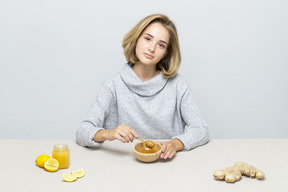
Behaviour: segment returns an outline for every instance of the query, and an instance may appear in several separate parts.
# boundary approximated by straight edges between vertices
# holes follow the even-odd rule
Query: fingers
[[[131,132],[133,136],[133,137],[138,138],[138,134],[131,128]]]
[[[168,142],[163,142],[162,145],[162,149],[161,147],[162,153],[160,154],[160,158],[164,159],[168,159],[169,157],[169,159],[173,158],[176,154],[176,148],[172,143]]]
[[[124,143],[129,142],[133,142],[134,137],[138,137],[138,136],[134,130],[130,127],[126,125],[122,124],[112,130],[114,130],[113,134],[113,138],[118,140]]]
[[[126,139],[121,135],[119,134],[115,134],[114,139],[116,139],[122,142],[122,143],[126,143]]]
[[[125,128],[123,130],[129,138],[129,141],[133,142],[134,137],[138,138],[138,136],[136,132],[130,127],[126,125],[121,125]]]
[[[133,138],[134,138],[131,132],[130,131],[130,130],[123,129],[125,130],[121,130],[120,135],[127,141],[125,142],[130,142],[128,141],[133,142]]]

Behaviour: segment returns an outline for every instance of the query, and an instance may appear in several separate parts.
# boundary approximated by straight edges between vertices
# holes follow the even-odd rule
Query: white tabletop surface
[[[171,160],[161,160],[151,163],[143,163],[134,158],[132,148],[135,143],[121,143],[117,141],[105,142],[100,149],[94,149],[82,147],[78,145],[72,140],[20,140],[0,139],[0,192],[24,192],[67,191],[71,192],[78,191],[125,192],[134,191],[152,192],[157,191],[200,192],[238,192],[256,191],[263,192],[281,192],[288,191],[288,145],[288,139],[234,139],[212,140],[206,145],[190,151],[180,152]],[[233,184],[229,184],[223,181],[218,181],[213,179],[212,175],[215,170],[231,166],[238,161],[243,161],[256,167],[264,171],[266,175],[265,180],[260,180],[243,177],[240,181]],[[35,161],[38,155],[43,154],[51,155],[55,143],[67,143],[70,149],[70,154],[71,166],[67,169],[59,170],[56,172],[48,172],[36,166]],[[64,182],[61,175],[81,168],[85,168],[85,176],[70,183]]]

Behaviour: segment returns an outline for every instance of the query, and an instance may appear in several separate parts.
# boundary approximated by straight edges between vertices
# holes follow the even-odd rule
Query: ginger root
[[[243,162],[237,162],[233,167],[229,167],[221,170],[216,170],[213,174],[214,178],[218,180],[224,180],[228,183],[233,183],[240,180],[243,174],[252,178],[252,177],[256,177],[258,179],[263,179],[265,176],[264,172],[254,167]]]

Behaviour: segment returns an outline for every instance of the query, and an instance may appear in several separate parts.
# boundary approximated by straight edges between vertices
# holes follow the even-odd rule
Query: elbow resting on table
[[[203,138],[203,145],[208,143],[210,141],[210,137],[209,132],[207,127],[205,130],[205,136]]]
[[[80,145],[80,146],[87,147],[92,147],[96,148],[101,146],[103,142],[95,142],[93,138],[94,138],[95,134],[101,129],[96,129],[95,127],[91,128],[87,127],[87,124],[85,127],[85,123],[82,123],[80,127],[76,132],[76,143]]]
[[[195,143],[190,145],[191,146],[187,146],[187,148],[185,147],[188,151],[189,150],[196,148],[200,146],[202,146],[208,143],[210,139],[209,130],[208,132],[208,127],[204,127],[206,128],[202,130],[204,131],[200,131],[202,132],[198,135],[198,139],[196,139]]]

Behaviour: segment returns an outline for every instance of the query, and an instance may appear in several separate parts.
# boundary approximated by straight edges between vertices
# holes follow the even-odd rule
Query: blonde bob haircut
[[[124,54],[128,62],[128,64],[132,66],[139,61],[138,57],[136,56],[136,52],[135,50],[138,38],[139,38],[144,30],[152,23],[159,23],[163,25],[168,31],[170,36],[166,54],[166,56],[157,63],[156,68],[157,70],[162,71],[162,77],[168,78],[176,76],[180,66],[181,61],[181,57],[179,43],[178,36],[176,28],[174,24],[167,16],[160,14],[155,14],[148,16],[143,19],[130,31],[125,35],[122,44],[124,50]]]

